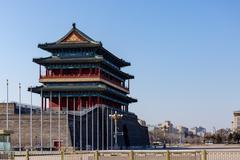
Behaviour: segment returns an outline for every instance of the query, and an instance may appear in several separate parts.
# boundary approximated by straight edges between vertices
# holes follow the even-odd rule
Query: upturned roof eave
[[[74,49],[89,48],[96,48],[100,46],[100,44],[84,43],[77,43],[69,42],[67,43],[58,43],[60,44],[54,43],[50,43],[38,44],[38,48],[42,49],[49,52],[53,52],[54,50],[61,49]]]
[[[96,86],[83,86],[85,87],[69,86],[54,87],[50,86],[52,87],[41,85],[43,86],[30,87],[29,86],[28,91],[39,94],[41,93],[41,89],[43,92],[48,92],[52,91],[52,92],[56,91],[54,92],[65,91],[93,91],[108,92],[117,96],[119,96],[126,100],[130,103],[134,103],[137,102],[137,99],[135,99],[126,95],[127,96],[120,95],[115,93],[108,90],[106,85]]]
[[[114,59],[117,61],[118,61],[118,65],[121,67],[126,67],[131,65],[131,63],[124,60],[120,58],[119,58],[112,53],[102,46],[100,48],[103,52],[108,54],[109,55]]]
[[[71,63],[81,63],[85,62],[87,63],[92,62],[96,63],[100,62],[98,63],[103,63],[106,65],[107,65],[113,69],[118,72],[123,76],[128,79],[134,79],[134,76],[124,72],[116,69],[110,65],[106,64],[108,63],[104,63],[103,59],[103,58],[100,57],[96,58],[88,58],[82,59],[84,58],[75,59],[77,58],[71,59],[64,59],[56,58],[54,59],[51,55],[50,57],[42,58],[35,58],[34,57],[33,62],[41,65],[53,64],[54,62],[54,64]]]
[[[94,62],[102,62],[103,60],[103,58],[99,57],[95,58],[97,57],[87,58],[61,58],[50,56],[51,57],[43,58],[34,58],[33,61],[34,62],[38,64],[60,64],[65,63],[63,64],[70,63],[80,63],[87,62],[85,63]]]
[[[35,93],[40,94],[41,91],[45,92],[54,91],[52,92],[57,91],[102,91],[106,90],[106,86],[105,85],[97,86],[50,86],[40,85],[42,86],[30,87],[29,86],[28,91]]]

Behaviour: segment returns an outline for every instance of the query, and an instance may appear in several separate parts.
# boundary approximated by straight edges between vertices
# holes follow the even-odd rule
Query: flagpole
[[[33,150],[32,137],[32,112],[33,108],[32,97],[32,85],[31,88],[31,103],[30,116],[30,142],[31,152]]]
[[[50,125],[48,126],[50,126],[49,130],[50,128],[50,140],[49,138],[50,144],[50,151],[52,151],[52,91],[50,91],[50,104],[49,102],[50,106],[49,104],[50,118],[50,123],[49,121]]]
[[[101,119],[102,120],[101,124],[102,122],[101,128],[102,126],[102,132],[101,130],[102,134],[101,133],[102,137],[102,139],[101,137],[102,143],[101,141],[102,145],[101,149],[104,150],[104,107],[101,108],[102,112]]]
[[[68,149],[68,131],[69,127],[67,126],[69,126],[68,121],[68,117],[69,119],[68,115],[69,113],[68,112],[69,107],[68,104],[69,106],[68,102],[68,95],[66,98],[66,146]]]
[[[92,103],[91,102],[92,114],[92,150],[94,150],[94,107]]]
[[[43,151],[43,136],[42,138],[43,130],[43,123],[42,125],[43,121],[42,123],[43,119],[43,110],[42,112],[43,108],[43,91],[41,87],[41,110],[40,108],[41,116],[40,114],[41,118],[40,122],[41,124],[40,123],[41,127],[40,134],[40,139],[41,143],[40,141],[41,145],[41,151]]]
[[[86,110],[85,108],[86,116],[86,141],[85,150],[88,150],[88,108],[89,104],[90,103],[86,104]]]
[[[111,128],[111,134],[110,132],[111,136],[111,150],[113,150],[113,120],[112,118],[110,123],[112,124],[110,124]],[[111,116],[113,114],[113,110],[111,108]]]
[[[59,92],[58,105],[59,103],[58,114],[58,136],[59,146],[58,147],[60,148],[58,148],[60,151],[61,143],[61,138],[60,137],[61,131],[60,127],[61,123],[60,124],[61,116],[60,118],[61,114],[60,115],[61,107],[61,103],[60,105],[61,101],[60,97],[61,98],[60,96],[60,92]]]
[[[21,151],[21,83],[19,83],[19,151]]]
[[[79,113],[80,118],[80,127],[79,125],[80,133],[80,150],[82,150],[82,117],[81,113],[82,105],[81,96],[80,99],[80,105],[79,103],[80,107],[79,105],[80,110],[79,108],[80,112],[79,111],[80,115]]]
[[[6,82],[7,88],[7,100],[6,113],[6,127],[8,131],[9,129],[9,115],[8,110],[9,110],[8,97],[9,99],[8,91],[8,87],[9,83],[8,82],[8,78],[7,80],[7,84]]]
[[[76,100],[74,96],[73,101],[73,134],[74,138],[73,136],[73,141],[74,151],[76,148],[76,142],[75,144],[76,138],[76,127],[75,129],[76,125],[76,114],[75,116],[76,112],[76,103],[75,105],[76,101],[75,103]]]
[[[106,118],[107,120],[106,121],[107,125],[106,123],[107,127],[106,126],[107,129],[106,134],[107,134],[106,138],[107,137],[106,141],[107,139],[107,143],[106,148],[108,151],[109,147],[109,109],[107,106],[107,110],[106,113],[107,111],[106,115],[107,114]]]
[[[100,105],[98,103],[97,110],[97,150],[99,150],[99,109]]]

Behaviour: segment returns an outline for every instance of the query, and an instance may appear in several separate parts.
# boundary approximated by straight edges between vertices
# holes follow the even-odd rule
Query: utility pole
[[[110,117],[110,118],[114,120],[115,127],[113,128],[115,128],[114,135],[115,141],[114,148],[117,149],[118,149],[118,134],[122,134],[122,133],[117,131],[117,123],[121,118],[122,120],[123,115],[122,114],[118,114],[116,110],[115,113],[108,116]]]

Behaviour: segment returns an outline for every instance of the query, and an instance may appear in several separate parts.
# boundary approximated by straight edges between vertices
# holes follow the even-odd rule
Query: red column
[[[100,97],[98,95],[97,99],[97,103],[99,106],[100,102]]]
[[[98,76],[101,76],[101,72],[100,74],[101,71],[99,67],[98,70]]]
[[[79,97],[79,111],[81,111],[82,105],[82,99],[83,98]]]
[[[88,104],[88,108],[90,108],[91,104],[91,97],[87,98],[89,99],[88,102],[89,100]]]
[[[95,101],[95,97],[92,97],[92,108],[94,105]]]
[[[86,97],[85,102],[85,107],[84,105],[85,109],[86,109],[88,105],[88,99]]]
[[[63,76],[63,69],[60,69],[60,77]]]
[[[99,97],[99,104],[102,104],[103,101],[102,98]]]

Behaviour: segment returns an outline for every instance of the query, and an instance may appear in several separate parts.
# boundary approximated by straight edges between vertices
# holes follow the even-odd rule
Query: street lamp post
[[[166,131],[168,130],[168,126],[164,125],[163,128],[164,134],[164,138],[163,149],[166,149]]]
[[[114,135],[115,141],[114,148],[117,149],[118,149],[118,140],[117,137],[119,133],[120,135],[120,131],[118,134],[117,127],[117,123],[121,118],[122,120],[123,115],[122,114],[118,114],[116,110],[115,113],[108,116],[110,117],[110,118],[114,120],[115,128]]]

